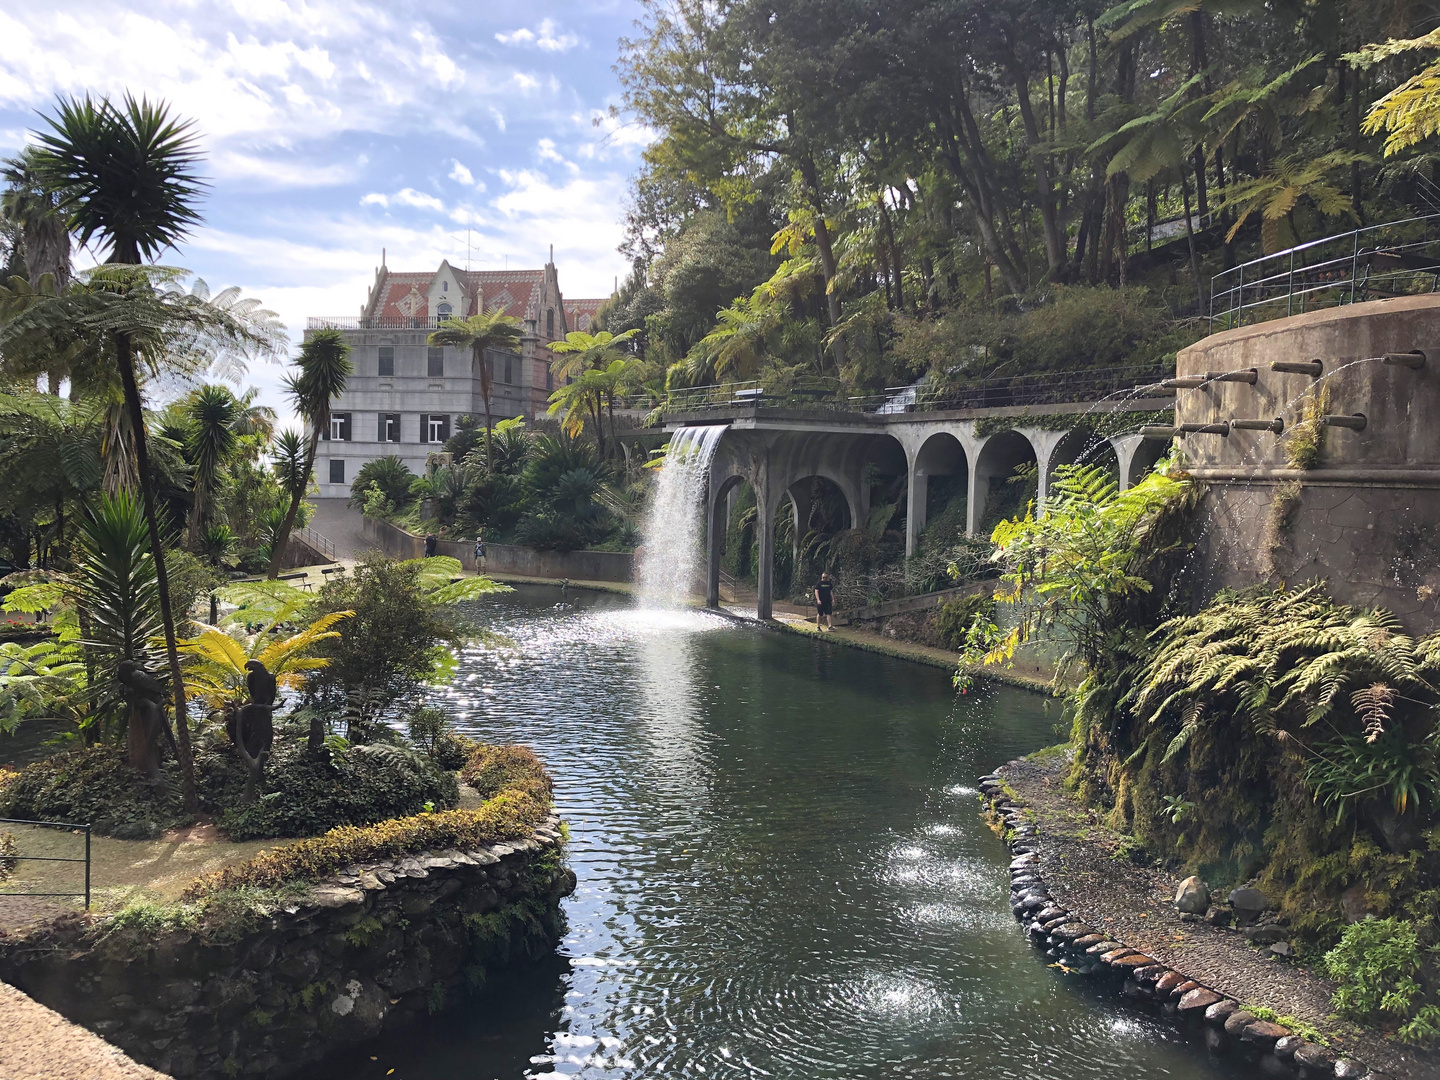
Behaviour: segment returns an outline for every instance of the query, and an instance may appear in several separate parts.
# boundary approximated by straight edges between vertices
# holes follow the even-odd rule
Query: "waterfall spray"
[[[721,425],[678,429],[671,438],[664,463],[655,484],[653,500],[642,531],[642,553],[636,568],[636,580],[642,608],[685,605],[701,584],[699,578],[704,565],[703,509],[711,462],[725,427]]]

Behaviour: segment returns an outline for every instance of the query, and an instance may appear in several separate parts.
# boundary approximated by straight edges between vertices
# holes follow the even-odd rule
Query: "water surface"
[[[558,808],[572,829],[569,857],[580,884],[565,906],[570,928],[557,956],[424,1024],[327,1064],[326,1076],[407,1080],[517,1080],[522,1077],[803,1077],[815,1080],[893,1077],[1053,1080],[1211,1080],[1248,1075],[1186,1043],[1169,1022],[1118,1001],[1109,987],[1053,969],[1029,946],[1006,904],[1008,852],[979,820],[973,779],[1006,760],[1056,741],[1056,706],[1035,695],[994,687],[957,699],[943,671],[695,613],[637,611],[623,598],[570,592],[537,587],[476,604],[477,615],[518,647],[467,651],[448,696],[465,732],[488,741],[520,741],[537,748],[555,776]]]

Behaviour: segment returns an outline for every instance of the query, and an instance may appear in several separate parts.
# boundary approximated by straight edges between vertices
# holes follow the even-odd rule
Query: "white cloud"
[[[213,177],[225,180],[243,180],[262,187],[291,188],[331,187],[350,183],[358,178],[358,168],[366,163],[362,159],[353,166],[343,163],[324,164],[304,161],[293,158],[266,157],[238,150],[222,149],[210,156],[206,163],[206,172]]]
[[[539,88],[540,84],[539,79],[534,76],[521,72],[515,72],[512,76],[512,81],[520,90],[527,92]]]
[[[559,163],[564,163],[565,159],[557,152],[555,143],[552,139],[546,138],[541,138],[538,143],[538,147],[539,157],[543,160],[547,160]]]
[[[434,196],[407,187],[389,195],[378,192],[367,193],[360,200],[361,205],[376,205],[387,208],[393,205],[406,206],[438,212],[444,212],[444,204]]]
[[[576,34],[559,32],[559,28],[554,20],[548,18],[541,21],[536,29],[522,28],[509,32],[501,32],[494,35],[496,40],[504,45],[517,46],[527,46],[532,44],[543,51],[552,52],[565,52],[577,46],[581,42]]]
[[[495,123],[498,129],[502,133],[506,131],[506,123],[505,116],[498,108],[491,106],[489,112]]]
[[[450,179],[467,186],[473,186],[475,183],[475,179],[469,168],[457,160],[452,159],[452,167],[448,175]]]

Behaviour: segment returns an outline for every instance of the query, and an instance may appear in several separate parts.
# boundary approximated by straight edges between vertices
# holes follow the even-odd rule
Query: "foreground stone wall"
[[[574,874],[563,866],[560,821],[553,814],[530,838],[467,851],[436,851],[394,861],[353,866],[264,914],[210,915],[200,927],[156,930],[140,918],[125,926],[74,918],[23,938],[0,936],[0,977],[142,1061],[181,1080],[241,1076],[286,1077],[334,1051],[439,1009],[468,980],[475,985],[554,946],[562,931],[559,901],[574,889]]]
[[[1183,377],[1254,370],[1255,382],[1215,380],[1177,393],[1176,424],[1222,425],[1234,420],[1281,421],[1285,432],[1235,429],[1185,434],[1181,443],[1190,472],[1209,486],[1202,505],[1204,525],[1199,544],[1202,598],[1222,588],[1323,579],[1337,601],[1392,609],[1413,634],[1440,628],[1440,430],[1433,418],[1440,409],[1440,295],[1429,294],[1349,305],[1215,334],[1178,353],[1177,374]],[[1315,468],[1296,469],[1287,464],[1286,444],[1306,405],[1321,391],[1329,395],[1328,414],[1365,417],[1364,429],[1326,428]],[[1426,352],[1420,368],[1383,362],[1385,353]],[[1321,375],[1273,370],[1274,363],[1321,362]]]

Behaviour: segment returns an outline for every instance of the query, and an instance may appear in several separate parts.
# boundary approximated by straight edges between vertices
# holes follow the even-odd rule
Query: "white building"
[[[587,330],[602,300],[565,301],[560,291],[553,259],[540,270],[466,271],[442,262],[434,272],[391,272],[383,260],[359,317],[311,317],[307,322],[307,338],[318,329],[341,329],[352,348],[353,373],[341,398],[332,403],[332,419],[315,464],[320,497],[349,497],[351,481],[364,463],[386,455],[398,455],[414,473],[423,472],[427,456],[448,439],[461,415],[483,420],[485,411],[480,379],[468,351],[428,346],[428,335],[443,320],[497,309],[522,320],[523,339],[520,353],[487,352],[492,375],[491,414],[495,422],[520,415],[530,420],[544,413],[555,384],[547,345],[573,330]]]

